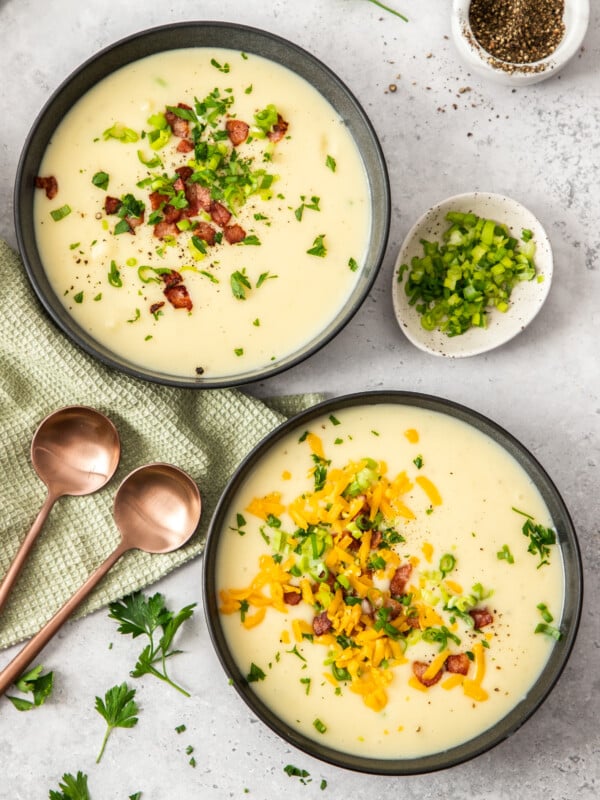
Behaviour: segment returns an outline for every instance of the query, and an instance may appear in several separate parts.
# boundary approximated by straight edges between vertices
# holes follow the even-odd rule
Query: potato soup
[[[143,58],[109,75],[80,99],[57,127],[40,165],[34,209],[38,248],[52,288],[79,325],[101,344],[133,364],[176,376],[223,376],[263,368],[301,349],[332,322],[354,288],[366,254],[371,223],[368,180],[360,154],[344,122],[324,97],[294,72],[267,59],[231,50],[199,48],[168,51]]]
[[[415,758],[439,752],[470,740],[499,721],[524,698],[546,664],[560,629],[564,590],[563,563],[547,507],[525,471],[499,444],[466,423],[435,411],[386,403],[343,408],[285,436],[256,463],[230,503],[218,544],[216,577],[221,625],[237,667],[263,703],[301,734],[337,751],[382,759]]]

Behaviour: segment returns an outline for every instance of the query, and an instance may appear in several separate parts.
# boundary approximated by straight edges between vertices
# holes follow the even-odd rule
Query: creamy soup
[[[324,97],[295,73],[266,59],[236,51],[200,48],[168,51],[137,61],[108,76],[77,102],[55,131],[41,164],[34,210],[38,247],[51,284],[69,312],[92,337],[128,361],[168,374],[222,376],[263,368],[299,349],[330,324],[352,291],[364,261],[371,224],[368,181],[361,157],[345,124]]]
[[[260,461],[234,497],[219,543],[217,571],[221,623],[234,659],[262,701],[302,734],[339,751],[384,759],[412,758],[432,754],[470,740],[505,716],[527,693],[545,665],[560,629],[564,590],[563,564],[547,507],[526,473],[504,449],[470,426],[444,414],[406,406],[383,404],[343,409],[285,437]]]

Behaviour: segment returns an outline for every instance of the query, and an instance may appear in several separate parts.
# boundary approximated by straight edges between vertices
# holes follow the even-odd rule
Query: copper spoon
[[[52,413],[41,422],[33,437],[31,447],[31,459],[34,469],[47,487],[47,495],[43,505],[18,551],[0,586],[0,611],[4,606],[17,577],[56,500],[65,495],[80,496],[90,494],[102,488],[113,476],[120,458],[120,443],[116,428],[108,418],[94,409],[83,406],[69,406]]]
[[[154,463],[139,468],[131,473],[124,479],[116,493],[114,503],[114,517],[121,534],[121,542],[117,547],[63,606],[21,650],[0,674],[0,696],[18,678],[69,617],[76,608],[124,553],[132,549],[139,549],[149,553],[166,553],[177,549],[186,543],[198,527],[201,511],[201,500],[197,485],[185,472],[169,464]]]

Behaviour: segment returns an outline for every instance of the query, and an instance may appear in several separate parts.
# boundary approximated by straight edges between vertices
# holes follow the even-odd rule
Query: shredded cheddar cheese
[[[417,430],[413,429],[407,429],[404,433],[405,436],[410,443],[418,443],[419,439],[419,435]]]
[[[400,666],[409,663],[410,648],[420,642],[430,643],[437,651],[417,673],[406,678],[409,686],[425,693],[436,685],[450,655],[460,653],[460,623],[474,625],[467,611],[482,594],[481,585],[475,595],[463,595],[462,585],[445,574],[455,566],[431,570],[435,548],[427,541],[420,546],[426,569],[421,568],[421,559],[413,553],[400,554],[406,526],[417,519],[412,491],[416,483],[432,505],[439,506],[443,500],[435,484],[421,473],[411,479],[405,469],[389,477],[386,463],[367,458],[338,467],[326,460],[322,439],[309,431],[305,438],[313,465],[306,474],[314,480],[314,490],[304,492],[284,505],[279,491],[253,498],[245,510],[265,523],[260,530],[274,552],[260,556],[258,570],[249,586],[220,591],[222,614],[239,613],[245,629],[259,625],[270,609],[286,614],[292,620],[281,636],[281,642],[324,647],[325,679],[334,687],[346,686],[371,709],[379,713],[388,703],[388,688]],[[466,696],[477,701],[486,700],[484,647],[478,640],[472,645],[473,661],[467,675],[448,673],[440,685],[447,690],[461,686]],[[408,441],[418,442],[417,431],[405,431]],[[283,524],[283,516],[296,527],[288,532]],[[290,612],[297,605],[304,610],[300,618]],[[306,607],[312,609],[313,623],[306,622]]]

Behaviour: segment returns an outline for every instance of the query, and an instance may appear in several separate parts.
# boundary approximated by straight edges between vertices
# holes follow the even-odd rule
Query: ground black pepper
[[[483,49],[496,59],[509,64],[532,64],[545,58],[552,54],[562,39],[565,31],[563,19],[564,7],[564,0],[472,0],[469,11],[469,21],[472,33]]]

